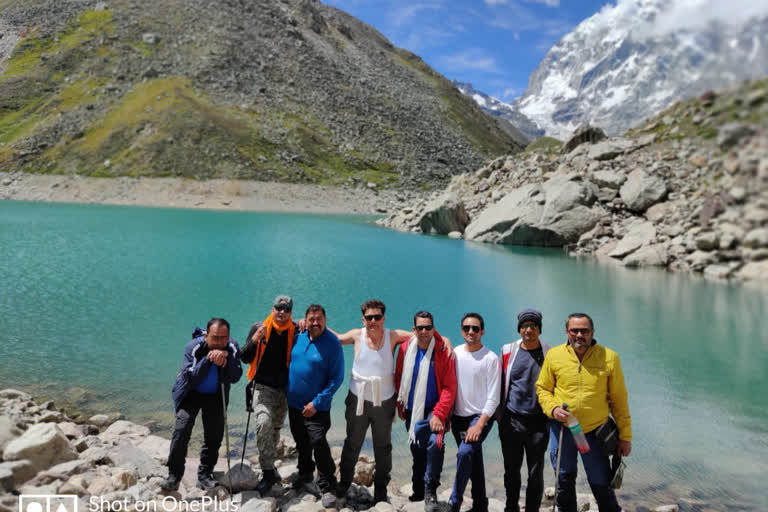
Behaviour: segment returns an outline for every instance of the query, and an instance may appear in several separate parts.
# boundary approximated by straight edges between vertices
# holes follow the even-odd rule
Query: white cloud
[[[506,5],[508,2],[508,0],[484,0],[484,4],[491,6],[502,5]]]
[[[540,3],[544,4],[550,7],[559,7],[560,3],[560,0],[524,0],[528,2]]]
[[[517,88],[511,87],[512,88],[507,88],[503,91],[502,95],[502,99],[506,100],[507,99],[519,96],[520,95],[524,92],[524,89]]]
[[[480,71],[490,73],[501,73],[494,57],[487,55],[484,50],[478,49],[469,49],[453,55],[441,56],[436,59],[439,68],[455,73],[466,71]]]

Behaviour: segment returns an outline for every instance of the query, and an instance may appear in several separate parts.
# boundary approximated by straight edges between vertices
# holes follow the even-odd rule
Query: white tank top
[[[373,387],[355,378],[355,374],[364,377],[381,377],[381,399],[386,400],[393,396],[395,392],[394,386],[393,365],[394,361],[391,349],[390,330],[385,328],[381,347],[377,352],[368,347],[366,329],[362,327],[361,332],[359,352],[353,364],[352,371],[353,376],[350,381],[350,391],[360,398],[361,387],[363,391],[363,400],[374,402]]]

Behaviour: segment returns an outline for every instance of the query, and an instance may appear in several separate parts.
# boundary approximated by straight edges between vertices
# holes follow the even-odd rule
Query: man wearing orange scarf
[[[270,315],[264,321],[254,323],[246,338],[247,342],[241,353],[241,360],[250,366],[247,371],[248,385],[252,393],[252,411],[254,415],[256,442],[262,474],[262,478],[256,489],[264,496],[280,478],[275,467],[276,453],[280,432],[287,414],[286,387],[288,379],[288,369],[296,328],[291,317],[293,302],[288,295],[280,295],[274,299]]]

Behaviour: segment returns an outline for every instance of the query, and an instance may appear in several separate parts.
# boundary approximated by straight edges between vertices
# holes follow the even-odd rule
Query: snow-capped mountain
[[[452,83],[465,95],[470,97],[486,112],[494,116],[499,117],[508,121],[525,135],[531,139],[544,135],[544,131],[528,118],[522,114],[512,105],[475,89],[470,83],[452,80]]]
[[[768,75],[768,3],[742,0],[619,0],[615,6],[609,5],[579,25],[552,48],[531,76],[527,91],[511,105],[544,129],[547,135],[563,138],[584,122],[601,127],[609,133],[620,133],[671,104],[676,100],[697,95],[709,89],[731,86],[744,79]]]

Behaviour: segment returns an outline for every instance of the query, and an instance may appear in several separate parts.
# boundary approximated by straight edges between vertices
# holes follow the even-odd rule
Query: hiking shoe
[[[218,485],[217,481],[215,480],[212,474],[206,474],[202,475],[199,475],[198,478],[197,488],[201,489],[205,491],[210,490],[214,488]]]
[[[374,504],[381,502],[388,502],[387,490],[386,486],[375,486],[374,491]]]
[[[314,473],[308,473],[304,474],[300,473],[296,475],[291,484],[291,487],[296,490],[300,490],[307,484],[312,482],[314,478]]]
[[[270,491],[270,490],[274,484],[280,481],[280,478],[276,470],[272,469],[273,470],[264,470],[262,478],[256,487],[256,491],[263,495]]]
[[[331,492],[326,492],[322,494],[321,503],[324,508],[336,508],[336,495]]]
[[[167,491],[175,491],[179,489],[181,478],[174,475],[169,475],[167,479],[166,479],[160,483],[160,489]]]
[[[436,489],[427,489],[424,498],[424,508],[425,512],[436,512],[439,508],[436,493]]]

